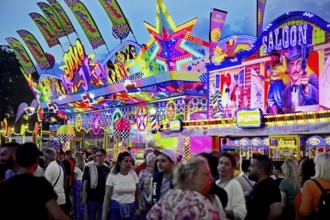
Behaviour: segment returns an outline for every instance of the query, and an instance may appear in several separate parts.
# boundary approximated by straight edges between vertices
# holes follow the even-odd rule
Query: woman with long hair
[[[320,184],[323,189],[330,190],[330,154],[326,152],[319,154],[314,158],[315,168],[315,176],[311,179],[306,181],[303,186],[302,195],[302,203],[299,209],[300,214],[304,217],[315,215],[319,215],[319,204],[322,192],[317,184]],[[325,220],[326,219],[330,216],[326,216]],[[318,218],[321,219],[323,218]]]
[[[281,167],[282,171],[284,175],[284,179],[280,183],[279,187],[281,194],[282,201],[281,201],[283,209],[282,216],[284,219],[291,220],[295,219],[295,211],[293,203],[295,197],[300,189],[300,182],[298,176],[298,163],[295,159],[289,158],[284,161],[284,162]]]
[[[301,190],[302,192],[302,187],[307,180],[311,179],[315,174],[315,165],[313,160],[308,158],[303,158],[305,159],[302,159],[299,165],[298,172],[301,188],[298,192],[294,199],[295,214],[296,214],[295,220],[301,220],[302,218],[302,217],[299,212],[299,208],[301,204],[302,200],[302,195]]]
[[[147,220],[172,219],[208,220],[214,220],[221,219],[219,214],[212,205],[206,195],[210,189],[213,179],[208,163],[205,159],[199,156],[197,156],[189,159],[185,164],[181,163],[175,167],[173,175],[173,183],[175,188],[167,192],[151,209],[147,215]]]
[[[74,176],[73,193],[73,197],[74,213],[76,217],[77,220],[83,220],[86,212],[86,208],[82,206],[81,191],[82,193],[82,181],[83,173],[85,165],[85,159],[82,154],[78,153],[76,153],[75,156],[75,161]]]
[[[132,170],[132,163],[133,159],[131,155],[127,152],[123,152],[118,155],[117,161],[107,179],[106,184],[106,189],[103,206],[103,212],[102,219],[105,220],[135,220],[138,215],[139,217],[142,207],[142,203],[139,182],[138,178],[134,170]]]

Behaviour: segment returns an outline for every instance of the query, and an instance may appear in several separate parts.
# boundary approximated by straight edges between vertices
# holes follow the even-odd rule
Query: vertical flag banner
[[[88,10],[83,3],[82,3],[78,0],[64,0],[71,10],[81,26],[93,49],[105,44],[105,42],[98,29],[97,26]]]
[[[266,2],[266,0],[257,0],[257,37],[259,37],[263,29],[263,21],[265,8]]]
[[[51,7],[47,4],[42,2],[38,2],[37,4],[42,11],[44,15],[48,21],[51,25],[54,30],[55,34],[56,37],[59,38],[64,37],[66,34],[64,28],[63,30],[64,25],[62,25],[60,21],[53,8]]]
[[[122,40],[126,38],[131,30],[128,21],[125,16],[116,0],[99,0],[100,4],[102,5],[108,16],[113,25],[112,29],[112,33],[115,38],[118,39]]]
[[[55,62],[54,57],[50,54],[45,54],[45,53],[39,43],[33,35],[29,32],[25,30],[18,30],[17,32],[18,34],[23,40],[29,49],[31,53],[41,69],[43,70],[47,69],[51,69],[54,66]],[[51,59],[51,63],[50,61]]]
[[[210,31],[209,35],[210,45],[210,61],[212,61],[212,58],[214,54],[214,51],[220,39],[222,34],[222,30],[224,25],[227,13],[228,12],[216,9],[213,9],[210,15]]]
[[[59,42],[55,35],[55,33],[54,31],[48,22],[44,17],[37,13],[29,13],[29,15],[32,19],[42,34],[46,41],[49,47],[52,47],[59,44]]]
[[[65,31],[66,35],[68,35],[74,32],[75,32],[75,30],[71,22],[61,5],[55,0],[47,0],[51,7],[53,8],[55,13],[59,19],[60,22]]]
[[[24,71],[24,73],[28,75],[33,73],[36,72],[37,72],[35,67],[29,55],[22,44],[16,39],[11,37],[9,37],[5,39],[10,46],[11,48],[14,52],[16,56]]]

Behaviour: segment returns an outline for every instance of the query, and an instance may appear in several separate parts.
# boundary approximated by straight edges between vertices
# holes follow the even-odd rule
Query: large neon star
[[[167,71],[173,71],[180,70],[180,66],[184,63],[192,61],[194,56],[198,57],[202,57],[203,55],[195,51],[186,45],[185,44],[186,41],[190,41],[201,45],[208,46],[208,43],[191,36],[189,36],[197,20],[197,17],[179,26],[176,26],[162,1],[163,0],[158,0],[157,5],[157,10],[156,27],[144,22],[147,29],[151,37],[150,41],[147,43],[147,47],[149,47],[155,43],[157,44],[155,48],[156,50],[151,58],[151,59],[156,58],[156,62],[157,62],[165,66]],[[161,21],[165,20],[168,25],[166,25]]]

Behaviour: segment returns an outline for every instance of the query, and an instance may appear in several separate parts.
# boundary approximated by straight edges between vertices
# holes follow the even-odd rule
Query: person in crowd
[[[87,158],[93,154],[93,152],[92,147],[88,147],[85,154],[86,158]]]
[[[131,147],[127,147],[127,151],[131,156],[133,159],[134,161],[135,157],[135,156],[133,152],[132,151]]]
[[[62,162],[64,166],[66,175],[67,177],[65,180],[65,187],[66,203],[66,207],[69,212],[70,216],[73,215],[73,206],[72,208],[73,199],[71,195],[71,191],[73,186],[74,170],[75,166],[75,162],[73,158],[73,152],[70,150],[68,150],[64,152],[65,156],[63,162]]]
[[[241,167],[243,174],[237,177],[236,176],[236,180],[241,184],[245,199],[252,190],[255,183],[255,181],[251,180],[248,178],[249,174],[249,170],[250,162],[249,160],[242,160]]]
[[[315,105],[319,103],[319,82],[318,78],[314,73],[308,74],[307,69],[308,48],[305,46],[298,45],[294,47],[289,47],[286,57],[288,61],[288,73],[290,77],[290,82],[286,86],[283,91],[282,104],[282,113],[290,113],[294,112],[296,107],[300,106]]]
[[[138,176],[139,176],[139,175],[141,171],[146,169],[147,167],[146,158],[148,154],[153,152],[153,149],[152,148],[148,148],[143,151],[144,162],[140,164],[140,165],[135,168],[135,171]]]
[[[237,180],[233,178],[233,173],[236,166],[236,161],[235,157],[231,154],[226,152],[221,154],[218,164],[219,179],[216,183],[218,186],[224,188],[227,193],[228,197],[228,203],[225,209],[227,219],[238,219],[243,220],[247,213],[244,195],[242,188],[240,184]]]
[[[12,177],[14,176],[18,169],[18,166],[15,161],[15,153],[19,145],[18,143],[14,142],[9,142],[11,143],[6,143],[3,145],[2,145],[0,153],[1,154],[0,159],[1,157],[1,163],[5,164],[6,169],[5,174],[5,180],[7,180]]]
[[[206,196],[210,189],[213,181],[213,177],[210,171],[207,161],[203,158],[199,156],[191,157],[185,164],[182,163],[178,164],[174,171],[173,178],[173,183],[175,187],[166,193],[151,209],[147,215],[147,220],[172,219],[208,220],[211,219],[213,220],[222,219],[220,214],[216,211]]]
[[[85,160],[82,154],[78,153],[76,153],[75,156],[75,163],[74,174],[73,193],[73,199],[74,213],[76,217],[77,220],[83,220],[85,215],[86,209],[86,208],[82,206],[82,200],[81,198],[82,194],[81,195],[82,189],[82,181],[83,173],[85,166]]]
[[[284,177],[284,175],[282,169],[282,164],[284,163],[280,162],[276,162],[273,167],[274,167],[273,172],[275,177],[275,181],[278,186],[279,186],[282,181],[283,181]]]
[[[158,154],[157,159],[157,164],[158,172],[157,172],[153,175],[152,184],[152,199],[153,203],[155,203],[168,191],[173,188],[172,179],[173,175],[173,170],[176,164],[177,159],[176,155],[173,151],[168,149],[165,149],[161,151],[156,151],[156,154]]]
[[[52,186],[58,197],[57,198],[57,202],[66,214],[68,214],[68,210],[66,208],[66,202],[64,186],[64,171],[62,167],[60,166],[56,160],[57,156],[55,149],[51,148],[47,148],[43,151],[45,166],[46,164],[45,175],[46,179],[50,182]]]
[[[19,144],[15,142],[11,142],[3,145],[0,150],[0,164],[3,164],[3,168],[2,166],[3,172],[3,177],[4,181],[9,179],[15,175],[18,169],[18,164],[17,166],[15,154],[17,147],[18,149]],[[44,176],[44,170],[38,165],[36,170],[34,174],[34,176]]]
[[[151,180],[154,173],[154,169],[157,159],[157,158],[153,153],[149,153],[146,157],[146,168],[140,172],[139,176],[138,174],[139,179],[139,183],[141,190],[142,199],[143,203],[143,209],[141,213],[141,218],[145,217],[146,214],[150,207],[149,208],[148,198],[150,198],[151,194]]]
[[[1,219],[8,219],[15,220],[26,219],[41,220],[48,219],[49,215],[52,219],[59,220],[69,220],[69,218],[62,210],[56,201],[57,196],[50,183],[43,177],[37,177],[33,176],[38,164],[39,157],[41,153],[35,144],[31,143],[26,143],[19,146],[16,151],[16,160],[18,168],[16,175],[0,185],[0,195]]]
[[[281,198],[280,190],[274,181],[270,176],[272,166],[271,161],[267,156],[263,155],[253,155],[249,169],[250,173],[248,178],[256,182],[254,188],[248,196],[246,202],[247,211],[247,215],[245,220],[256,220],[254,219],[263,220],[268,220],[279,219],[282,213]]]
[[[298,176],[298,165],[297,161],[291,158],[287,158],[281,167],[284,175],[284,180],[280,183],[279,187],[281,194],[283,210],[282,218],[289,220],[294,220],[295,218],[295,212],[293,204],[293,201],[295,197],[300,189],[300,184]]]
[[[305,159],[302,159],[299,165],[298,172],[299,179],[300,183],[300,186],[303,186],[305,182],[315,175],[315,165],[313,160],[308,158],[303,158]],[[302,189],[302,187],[300,191],[298,191],[298,192],[294,199],[294,204],[296,217],[294,218],[297,220],[301,220],[302,218],[302,217],[299,212],[299,208],[301,204],[302,200],[302,192],[301,194]]]
[[[131,155],[127,152],[123,152],[118,155],[117,161],[112,171],[108,177],[106,183],[106,190],[104,198],[103,207],[103,211],[102,220],[135,220],[137,216],[140,216],[140,212],[142,209],[142,202],[140,189],[139,182],[138,178],[134,170],[132,170],[132,163],[133,159]]]
[[[318,186],[314,180],[318,182],[322,187],[324,189],[330,189],[330,154],[326,152],[319,154],[314,158],[315,168],[315,176],[311,179],[306,181],[303,186],[302,195],[302,202],[299,211],[302,217],[307,217],[318,213],[319,203],[322,193],[321,189]]]
[[[210,168],[212,176],[213,176],[214,180],[212,183],[212,185],[210,190],[208,193],[210,196],[215,195],[219,198],[223,209],[226,208],[228,202],[228,198],[227,193],[224,189],[216,185],[215,180],[216,182],[219,178],[219,174],[217,168],[218,161],[219,157],[217,157],[213,156],[212,152],[210,153],[205,153],[205,152],[198,155],[206,159]],[[212,203],[212,197],[210,200],[211,200]]]
[[[89,165],[85,167],[83,175],[83,180],[82,201],[82,205],[85,207],[87,204],[87,210],[88,220],[95,220],[98,215],[98,220],[102,219],[103,199],[104,201],[105,188],[107,177],[110,171],[110,169],[104,164],[104,160],[106,156],[106,151],[103,149],[97,149],[95,152],[96,159],[96,163],[94,162],[90,163]]]

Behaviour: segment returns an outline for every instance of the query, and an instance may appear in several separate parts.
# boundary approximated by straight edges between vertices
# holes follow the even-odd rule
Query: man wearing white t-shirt
[[[58,205],[60,205],[63,210],[67,213],[67,211],[65,207],[66,201],[64,189],[64,172],[61,166],[57,163],[56,159],[57,155],[55,149],[51,148],[45,148],[43,152],[45,165],[46,167],[45,173],[45,177],[51,184],[58,197],[57,200]]]

